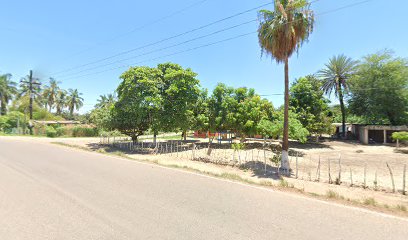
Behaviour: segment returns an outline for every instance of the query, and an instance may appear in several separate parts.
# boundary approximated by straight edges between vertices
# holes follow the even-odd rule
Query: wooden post
[[[296,158],[296,180],[298,177],[298,153],[297,151]]]
[[[406,188],[406,164],[404,164],[403,175],[403,181],[402,194],[405,195],[406,195],[405,186]]]
[[[341,182],[341,154],[339,154],[339,158],[338,162],[339,168],[338,179],[338,183],[340,186]]]
[[[195,143],[193,143],[192,148],[192,160],[196,159],[195,158]]]
[[[377,169],[375,172],[374,187],[375,190],[378,190],[378,184],[377,177],[378,173],[377,175]]]
[[[331,169],[330,158],[328,158],[328,169],[329,183],[330,185],[332,183],[331,174]]]
[[[353,186],[353,179],[352,170],[350,167],[350,175],[351,185],[349,186]]]
[[[317,174],[316,172],[317,178],[318,183],[320,180],[320,173],[321,163],[320,154],[318,160]]]
[[[264,171],[266,176],[266,169],[267,171],[266,167],[267,169],[266,162],[266,152],[264,147]]]
[[[386,163],[387,167],[390,173],[390,175],[392,183],[392,188],[393,190],[391,191],[395,192],[395,184],[393,175],[392,170],[389,165],[387,161]]]

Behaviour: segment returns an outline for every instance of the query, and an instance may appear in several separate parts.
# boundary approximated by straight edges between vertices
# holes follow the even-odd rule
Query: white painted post
[[[298,177],[298,153],[297,151],[296,158],[296,180]]]
[[[404,164],[403,177],[403,183],[402,194],[405,195],[406,195],[405,186],[406,188],[406,164]]]
[[[388,143],[387,142],[387,136],[386,132],[388,131],[384,130],[383,132],[384,136],[384,144]]]

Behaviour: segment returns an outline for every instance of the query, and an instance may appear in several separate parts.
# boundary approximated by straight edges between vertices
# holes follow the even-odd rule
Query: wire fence
[[[398,159],[390,159],[378,161],[370,161],[368,157],[363,154],[349,155],[345,155],[340,151],[335,151],[307,154],[297,151],[290,150],[289,153],[289,159],[291,170],[288,175],[293,178],[301,179],[307,181],[322,182],[330,184],[343,185],[372,189],[378,191],[399,192],[406,195],[406,175],[407,161],[403,161]],[[179,159],[203,162],[252,170],[255,175],[263,178],[278,177],[282,174],[287,174],[280,169],[280,158],[279,151],[275,151],[270,143],[260,143],[248,144],[245,149],[233,149],[232,143],[212,143],[193,141],[167,140],[159,140],[154,142],[150,139],[142,140],[138,142],[134,142],[125,137],[100,137],[100,144],[114,147],[128,153],[143,154],[160,154],[174,158]]]

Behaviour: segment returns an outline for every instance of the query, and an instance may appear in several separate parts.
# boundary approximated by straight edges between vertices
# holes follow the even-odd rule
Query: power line
[[[103,43],[99,44],[100,45],[106,44],[106,43],[117,40],[118,39],[143,29],[149,26],[151,26],[172,17],[184,12],[194,7],[202,4],[208,1],[209,0],[202,0],[191,4],[186,7],[176,11],[170,14],[157,19],[140,26],[133,29],[125,33],[118,35],[107,40]],[[71,57],[78,55],[79,55],[92,49],[94,48],[92,46],[85,49],[84,50],[70,56]]]
[[[205,38],[233,29],[252,23],[257,21],[257,19],[252,20],[244,22],[233,26],[216,31],[209,34],[207,34],[197,37],[178,43],[161,48],[157,49],[147,52],[134,56],[128,58],[122,59],[112,62],[85,69],[80,71],[69,74],[62,77],[69,77],[77,75],[81,73],[96,69],[107,66],[137,58],[143,56],[162,51],[189,43],[191,42]]]
[[[185,32],[171,36],[155,42],[151,43],[138,47],[124,51],[121,52],[95,61],[80,65],[64,70],[51,74],[52,75],[58,75],[58,74],[74,70],[83,67],[87,66],[107,60],[123,55],[142,49],[162,43],[191,33],[207,28],[214,25],[242,15],[253,11],[271,4],[273,3],[267,3],[244,11],[238,13],[218,20],[201,26]]]
[[[203,45],[193,48],[191,48],[186,50],[173,53],[142,61],[132,64],[133,65],[156,60],[159,59],[183,53],[188,52],[205,47],[211,46],[217,44],[228,41],[255,33],[257,32],[255,31],[256,32],[252,32],[240,35],[226,39],[208,44]],[[321,13],[320,14],[316,14],[316,16],[320,16],[328,14],[341,10],[363,4],[374,0],[364,0],[366,1],[362,1],[355,3],[351,4]],[[85,75],[76,76],[75,78],[79,77],[83,77],[95,74],[98,74],[106,72],[123,68],[131,66],[129,65],[123,65],[125,66],[121,66],[94,73],[85,74]],[[310,3],[313,3],[321,0],[316,0],[312,2]],[[66,79],[73,79],[73,77],[70,77]],[[287,24],[291,23],[296,21],[291,21],[293,22],[288,22]],[[145,55],[147,54],[143,54],[141,55]]]
[[[134,65],[142,63],[156,60],[171,56],[178,55],[183,53],[188,52],[207,47],[225,42],[240,38],[256,33],[256,31],[252,31],[252,32],[247,33],[225,39],[207,44],[202,45],[185,50],[180,51],[150,59],[141,61],[133,64],[132,65]],[[66,80],[92,75],[106,72],[123,68],[129,67],[130,65],[123,65],[118,67],[117,67],[98,72],[94,73],[91,73],[79,76],[67,78]]]

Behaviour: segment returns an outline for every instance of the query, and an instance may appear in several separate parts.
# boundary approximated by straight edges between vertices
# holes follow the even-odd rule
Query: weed
[[[270,181],[263,180],[259,182],[261,183],[260,184],[264,186],[273,186],[273,183]]]
[[[341,183],[341,181],[339,177],[336,177],[335,182],[336,185],[340,185]]]
[[[403,205],[399,205],[401,204],[397,205],[396,204],[396,209],[402,211],[406,212],[407,211],[407,207]]]
[[[365,204],[363,205],[377,206],[377,203],[375,199],[373,198],[368,198],[366,199],[365,199],[363,203]]]
[[[315,197],[319,197],[320,195],[316,193],[310,192],[308,192],[309,195]]]
[[[332,199],[336,199],[340,198],[339,194],[336,192],[332,190],[328,190],[326,193],[326,195],[327,197]]]
[[[280,188],[281,187],[287,188],[290,187],[289,184],[285,179],[281,178],[279,184]]]

